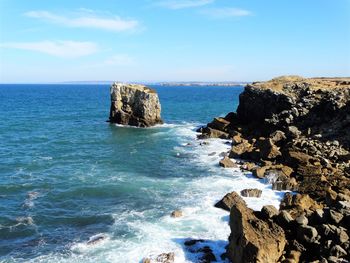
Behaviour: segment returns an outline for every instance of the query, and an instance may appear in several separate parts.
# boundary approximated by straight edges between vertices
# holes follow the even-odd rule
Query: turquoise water
[[[144,129],[120,127],[107,123],[109,111],[109,87],[105,85],[0,85],[0,241],[0,261],[9,262],[139,262],[143,257],[171,251],[175,252],[177,262],[196,262],[196,256],[184,250],[183,241],[189,238],[205,238],[218,256],[224,250],[229,232],[227,225],[227,213],[211,206],[227,191],[244,186],[247,180],[260,187],[268,189],[257,206],[267,202],[277,202],[279,196],[270,191],[267,186],[244,175],[239,171],[223,171],[217,165],[220,152],[227,150],[229,146],[222,141],[211,140],[209,145],[202,146],[195,140],[197,127],[210,121],[214,117],[236,109],[242,87],[171,87],[153,86],[159,93],[165,125]],[[182,218],[174,219],[169,217],[170,212],[179,208],[185,212]],[[104,236],[104,241],[88,246],[88,240],[97,236]],[[210,158],[207,154],[216,151]]]

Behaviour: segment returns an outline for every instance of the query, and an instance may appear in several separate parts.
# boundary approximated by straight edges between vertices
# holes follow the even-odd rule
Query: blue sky
[[[290,74],[307,76],[350,76],[350,0],[295,0],[291,1],[273,0],[103,0],[96,1],[82,0],[38,1],[0,0],[0,82],[4,83],[112,80],[129,81],[249,81],[269,79],[276,76]]]

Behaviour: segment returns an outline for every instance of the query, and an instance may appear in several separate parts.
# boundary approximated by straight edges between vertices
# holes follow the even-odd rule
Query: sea
[[[155,259],[159,254],[171,252],[175,253],[175,262],[200,262],[201,253],[188,249],[183,243],[188,240],[203,239],[200,245],[210,247],[218,262],[228,262],[220,256],[225,250],[230,232],[229,212],[213,207],[226,193],[251,188],[263,189],[261,198],[244,198],[250,208],[257,210],[267,204],[278,206],[283,193],[272,190],[268,183],[236,168],[220,168],[218,163],[224,153],[230,149],[230,141],[217,139],[197,140],[196,129],[209,122],[216,116],[224,116],[229,112],[236,110],[243,87],[239,86],[151,86],[158,92],[162,108],[163,125],[150,128],[136,128],[119,126],[106,122],[109,116],[110,98],[109,85],[33,85],[4,85],[0,86],[0,262],[96,262],[139,263],[144,258]],[[169,216],[173,210],[182,210],[183,216],[176,218]]]

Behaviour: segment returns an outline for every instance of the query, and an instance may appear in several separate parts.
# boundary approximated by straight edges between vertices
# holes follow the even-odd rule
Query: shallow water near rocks
[[[166,124],[146,129],[122,127],[106,123],[109,112],[109,87],[105,85],[0,85],[0,232],[0,261],[8,262],[140,262],[142,258],[166,252],[175,252],[175,262],[197,262],[200,254],[192,253],[184,247],[184,242],[189,239],[204,239],[203,245],[210,246],[219,262],[229,235],[228,212],[212,207],[226,192],[239,191],[245,188],[258,188],[263,190],[262,198],[244,198],[252,209],[259,209],[266,204],[278,205],[282,193],[272,191],[270,186],[236,169],[223,169],[218,166],[219,155],[230,147],[225,140],[210,139],[205,146],[196,140],[196,128],[212,120],[214,116],[224,115],[236,109],[242,87],[169,87],[153,86],[158,91],[162,107],[162,116]],[[184,216],[177,218],[169,217],[174,209],[181,209]]]

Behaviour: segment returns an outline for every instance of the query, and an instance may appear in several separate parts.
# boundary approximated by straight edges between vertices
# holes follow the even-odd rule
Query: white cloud
[[[186,8],[199,7],[207,5],[212,3],[216,0],[164,0],[159,2],[158,1],[158,5],[166,8],[173,9],[182,9]]]
[[[1,44],[0,47],[7,48],[27,50],[39,52],[47,54],[54,56],[66,58],[72,58],[90,55],[97,52],[98,48],[96,44],[92,42],[87,42],[65,41],[41,41],[37,42],[12,42]]]
[[[45,11],[30,11],[24,14],[28,17],[40,19],[53,23],[61,25],[68,27],[79,28],[90,28],[99,29],[118,32],[131,30],[136,28],[139,24],[138,20],[128,19],[123,19],[117,16],[111,17],[99,17],[91,10],[88,11],[84,9],[83,14],[81,14],[77,17],[71,17],[60,15],[55,14],[51,12]]]
[[[207,15],[213,18],[223,18],[238,17],[251,16],[252,14],[252,12],[248,10],[237,8],[225,7],[227,8],[214,8],[206,9],[201,11],[202,14]]]

